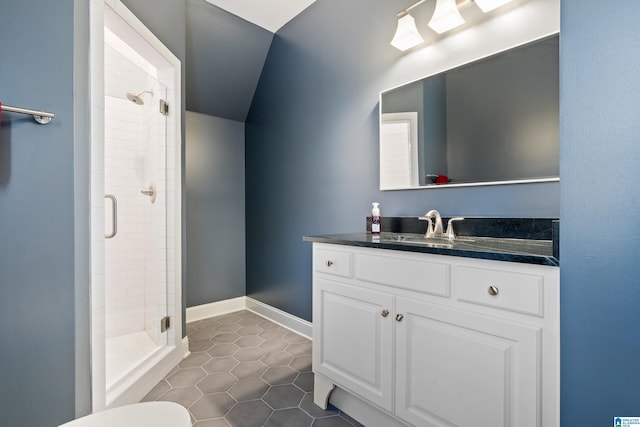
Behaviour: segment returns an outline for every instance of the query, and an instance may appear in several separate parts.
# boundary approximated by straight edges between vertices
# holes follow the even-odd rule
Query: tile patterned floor
[[[241,311],[187,324],[187,332],[191,354],[185,359],[142,400],[161,400],[177,402],[189,409],[194,427],[365,427],[333,406],[324,411],[313,403],[313,375],[311,371],[311,341],[249,311]]]

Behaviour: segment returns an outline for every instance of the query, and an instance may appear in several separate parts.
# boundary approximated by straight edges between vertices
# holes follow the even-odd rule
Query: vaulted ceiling
[[[188,110],[223,118],[244,122],[248,112],[275,32],[316,0],[188,0],[186,19],[186,106]]]
[[[211,0],[206,1],[248,21],[253,23],[273,33],[275,33],[284,25],[314,2],[316,0]]]

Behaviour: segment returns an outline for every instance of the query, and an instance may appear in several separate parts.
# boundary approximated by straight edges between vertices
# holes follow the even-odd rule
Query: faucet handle
[[[455,217],[450,219],[449,219],[446,232],[445,235],[446,238],[452,240],[456,238],[456,235],[453,226],[453,222],[458,221],[464,220],[464,217]]]
[[[423,217],[418,217],[419,220],[427,221],[427,229],[425,233],[425,238],[430,238],[434,237],[434,231],[432,222],[431,217],[425,216],[421,216]]]

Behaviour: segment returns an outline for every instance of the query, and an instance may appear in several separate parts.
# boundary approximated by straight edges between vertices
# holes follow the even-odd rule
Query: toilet
[[[164,402],[147,402],[128,405],[105,410],[83,417],[77,419],[64,424],[58,427],[192,427],[189,412],[182,406],[176,403]]]

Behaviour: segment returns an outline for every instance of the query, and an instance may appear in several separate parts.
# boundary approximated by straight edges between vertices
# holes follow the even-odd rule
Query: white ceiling
[[[208,2],[261,27],[273,33],[277,32],[279,29],[313,3],[316,0],[205,0]]]

